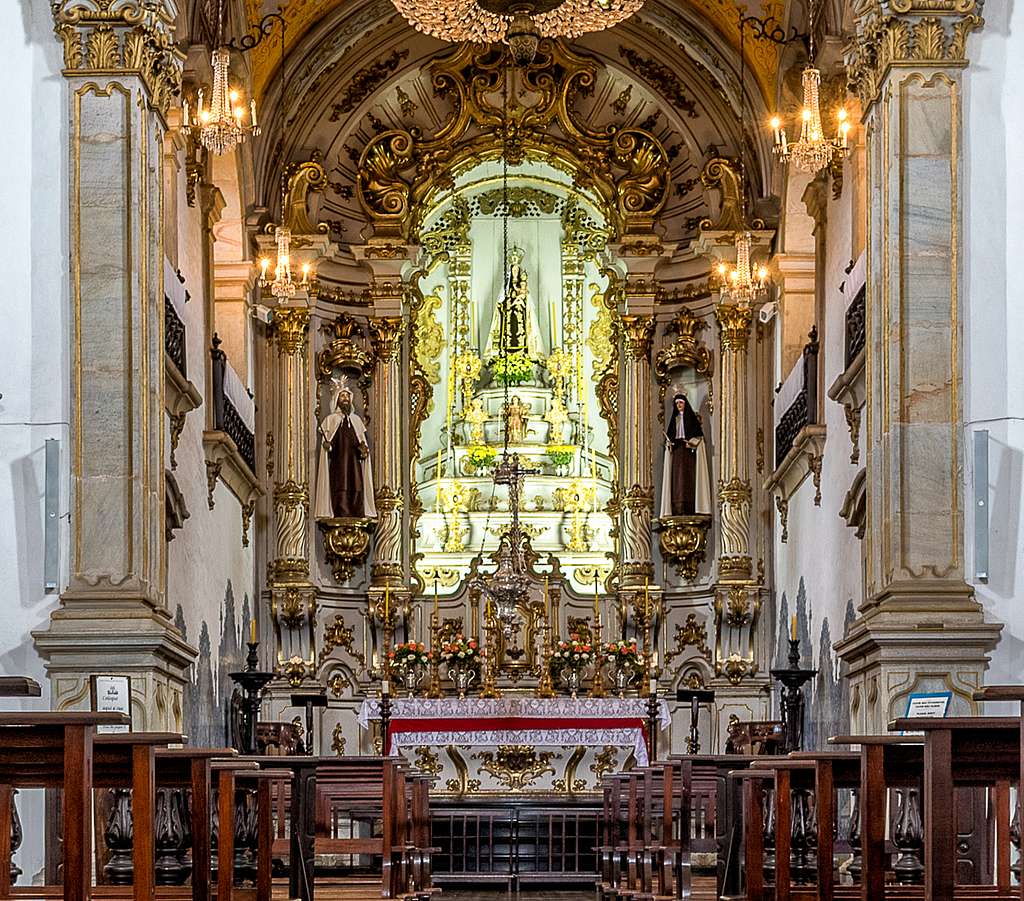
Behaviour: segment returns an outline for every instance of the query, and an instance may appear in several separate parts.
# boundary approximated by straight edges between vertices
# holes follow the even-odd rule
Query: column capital
[[[865,114],[881,93],[882,85],[890,71],[895,68],[914,70],[957,69],[967,66],[966,47],[968,35],[984,25],[977,0],[869,0],[859,8],[855,36],[847,48],[845,61],[851,91],[860,98]]]
[[[720,331],[722,350],[742,351],[746,349],[749,338],[752,319],[752,312],[749,308],[732,305],[724,304],[717,307],[715,313]]]
[[[306,341],[310,319],[310,313],[309,308],[303,306],[275,308],[273,321],[274,335],[282,352],[286,354],[296,354],[305,349]]]
[[[114,78],[119,73],[138,76],[148,88],[152,106],[164,114],[180,91],[183,55],[173,41],[174,23],[177,13],[174,0],[160,0],[144,3],[139,0],[50,0],[56,35],[64,47],[64,74],[68,76],[101,75]]]
[[[650,315],[635,315],[629,314],[620,316],[626,359],[631,361],[650,360],[652,341],[654,331],[654,317]]]
[[[404,321],[402,317],[374,317],[369,320],[370,338],[375,357],[380,362],[389,363],[398,359],[401,348],[401,343],[404,327]]]

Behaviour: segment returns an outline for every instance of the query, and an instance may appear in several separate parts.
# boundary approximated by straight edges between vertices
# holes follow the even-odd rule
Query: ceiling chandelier
[[[198,130],[199,140],[206,149],[219,155],[233,151],[235,147],[244,141],[247,135],[257,136],[260,132],[257,122],[255,99],[249,102],[249,125],[244,124],[246,110],[239,91],[230,87],[230,51],[223,43],[223,17],[222,0],[218,0],[216,48],[212,54],[211,64],[213,79],[209,105],[204,107],[204,90],[198,91],[197,106],[194,117],[190,120],[188,102],[183,103],[183,120],[186,127]]]
[[[755,269],[751,262],[752,233],[748,231],[740,231],[735,236],[736,262],[734,268],[723,262],[719,263],[717,271],[721,282],[721,293],[723,301],[727,299],[738,306],[749,307],[757,304],[766,290],[768,271],[763,265]]]
[[[770,123],[774,133],[774,152],[784,162],[791,161],[800,170],[814,174],[831,165],[834,160],[842,160],[847,153],[849,124],[845,108],[840,107],[837,113],[837,128],[834,138],[826,138],[823,131],[819,101],[820,71],[811,65],[804,69],[802,77],[803,102],[799,140],[788,142],[785,129],[779,116],[773,117]]]
[[[447,41],[484,43],[503,41],[508,45],[516,62],[521,65],[532,62],[540,37],[577,37],[585,33],[607,29],[633,15],[643,4],[644,0],[443,0],[393,0],[395,7],[417,30]]]
[[[276,262],[271,279],[269,271],[270,259],[265,257],[260,260],[261,272],[259,283],[262,288],[268,288],[273,296],[279,301],[289,300],[295,296],[298,290],[307,288],[310,283],[310,263],[304,263],[301,268],[301,280],[296,282],[293,277],[290,258],[291,229],[278,225],[275,229]]]

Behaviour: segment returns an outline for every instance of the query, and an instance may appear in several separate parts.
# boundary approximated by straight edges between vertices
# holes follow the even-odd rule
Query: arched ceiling
[[[264,136],[252,144],[257,207],[266,205],[273,216],[278,206],[277,190],[283,165],[320,153],[328,175],[328,188],[319,199],[319,220],[328,224],[340,250],[336,259],[320,266],[319,277],[341,287],[365,282],[365,273],[356,265],[348,246],[365,240],[367,222],[355,190],[357,165],[363,149],[378,133],[394,129],[419,129],[428,135],[438,131],[450,112],[450,102],[435,91],[427,68],[433,59],[452,52],[455,46],[418,33],[396,12],[390,0],[289,0],[282,9],[287,21],[287,128],[281,128],[280,32],[276,31],[249,54],[248,66],[260,104]],[[706,274],[706,263],[690,258],[687,249],[701,219],[713,215],[716,198],[700,184],[700,172],[709,155],[739,156],[741,109],[745,110],[744,155],[755,198],[764,195],[771,178],[771,154],[765,131],[757,125],[768,115],[764,96],[774,96],[779,47],[767,39],[744,38],[745,66],[739,65],[739,16],[731,0],[649,0],[638,14],[610,30],[586,35],[570,44],[573,52],[596,59],[600,69],[592,90],[576,99],[574,113],[594,129],[636,127],[654,134],[668,154],[672,184],[658,231],[679,246],[668,278],[682,284]],[[274,8],[269,0],[245,0],[250,23]],[[763,14],[781,17],[784,0],[765,0]]]

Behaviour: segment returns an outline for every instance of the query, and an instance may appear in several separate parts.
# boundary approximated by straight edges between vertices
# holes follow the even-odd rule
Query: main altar
[[[669,723],[668,704],[663,700],[652,703],[646,698],[591,698],[510,696],[499,698],[400,698],[390,701],[389,722],[385,743],[388,753],[399,754],[435,778],[435,790],[451,796],[549,792],[564,794],[599,791],[602,776],[649,762],[649,722],[652,715],[661,729]],[[360,705],[359,722],[365,730],[381,717],[381,700],[368,698]]]

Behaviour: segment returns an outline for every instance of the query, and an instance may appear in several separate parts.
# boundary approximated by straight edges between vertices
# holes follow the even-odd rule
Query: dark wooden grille
[[[862,286],[846,311],[845,316],[845,347],[844,368],[849,368],[854,359],[865,346],[866,336],[865,324],[866,310],[866,286]]]
[[[227,359],[225,352],[220,349],[221,339],[215,334],[213,338],[211,351],[214,418],[215,429],[225,432],[234,442],[241,456],[251,470],[255,473],[255,442],[253,433],[245,424],[239,413],[226,394],[224,388]]]
[[[808,341],[803,350],[801,364],[803,368],[803,383],[800,391],[777,423],[775,430],[775,468],[779,466],[791,449],[798,434],[803,427],[817,421],[817,366],[819,346],[817,328],[812,326]]]
[[[170,299],[165,296],[165,351],[175,365],[182,376],[187,378],[186,330],[183,323]]]

